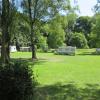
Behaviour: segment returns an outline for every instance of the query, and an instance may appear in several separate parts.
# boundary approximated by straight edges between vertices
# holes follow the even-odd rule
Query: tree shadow
[[[95,52],[90,53],[92,52],[83,52],[79,54],[76,55],[89,55],[93,56],[92,55],[98,56],[100,55]]]
[[[37,87],[35,93],[35,100],[100,100],[100,89],[99,85],[95,84],[94,85],[88,84],[83,88],[79,88],[74,84],[72,83],[70,84],[63,85],[59,84],[52,85],[41,87]]]
[[[12,58],[11,61],[14,62],[19,62],[26,63],[31,66],[38,65],[40,65],[48,61],[46,60],[48,59],[42,59],[40,58],[33,61],[31,58]]]

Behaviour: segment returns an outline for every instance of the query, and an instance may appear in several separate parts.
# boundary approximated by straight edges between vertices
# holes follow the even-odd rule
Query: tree
[[[94,6],[93,10],[95,14],[92,18],[92,23],[93,21],[92,25],[93,24],[92,26],[91,33],[89,37],[89,46],[92,48],[100,47],[100,33],[99,35],[100,31],[100,23],[99,25],[100,19],[100,0],[97,0],[97,4]]]
[[[90,35],[89,34],[89,39],[88,43],[90,48],[96,48],[97,47],[96,43],[97,45],[96,35],[96,33],[95,35],[92,31]]]
[[[61,23],[58,23],[54,21],[50,24],[49,36],[48,34],[47,40],[48,46],[51,48],[58,48],[58,47],[63,45],[65,38],[65,33],[63,28],[62,27]]]
[[[77,16],[75,13],[76,12],[72,12],[70,13],[66,16],[67,22],[65,30],[66,34],[65,35],[65,41],[66,45],[70,45],[70,39],[73,32],[75,23]]]
[[[100,47],[100,14],[97,14],[96,17],[96,22],[93,27],[92,32],[93,35],[91,36],[94,36],[96,47]]]
[[[32,9],[31,8],[32,0],[28,0],[28,8],[29,12],[30,26],[30,33],[31,35],[30,34],[31,38],[30,36],[31,40],[32,54],[32,59],[36,59],[36,54],[35,45],[33,37],[34,35],[33,31],[34,23],[36,18],[35,17],[36,17],[36,13],[35,13],[37,5],[38,0],[37,1],[35,0],[34,5],[34,11],[33,9],[34,13],[34,17],[32,18]],[[33,19],[34,19],[34,20],[33,21]]]
[[[85,16],[80,16],[82,17],[79,17],[76,21],[74,28],[74,32],[82,32],[85,36],[88,41],[89,34],[91,33],[92,23],[91,18],[87,16],[83,17]]]
[[[85,37],[82,33],[76,33],[76,32],[72,34],[70,41],[70,45],[72,46],[76,46],[78,48],[88,48],[87,43],[87,41]]]
[[[20,50],[20,46],[29,46],[30,44],[30,39],[29,35],[31,35],[29,33],[30,27],[28,23],[27,22],[30,22],[29,21],[29,20],[27,16],[21,13],[17,12],[16,15],[16,19],[15,17],[14,23],[12,27],[13,30],[10,32],[12,32],[11,37],[11,45],[16,45],[17,50]],[[26,22],[26,19],[28,21]]]
[[[42,28],[42,34],[47,37],[47,41],[49,48],[58,48],[58,47],[63,45],[65,38],[65,29],[67,21],[67,20],[66,16],[63,16],[59,14],[58,14],[54,17],[56,18],[54,18],[45,24]]]
[[[11,36],[11,34],[10,34],[12,30],[12,26],[14,26],[11,24],[15,24],[13,22],[14,19],[13,18],[15,17],[14,14],[15,16],[14,11],[15,13],[14,8],[15,10],[14,4],[14,0],[2,0],[1,3],[2,4],[1,9],[1,24],[2,36],[2,40],[1,38],[2,42],[1,49],[1,54],[2,64],[8,64],[10,60],[10,52],[9,48]]]
[[[2,0],[2,11],[1,20],[2,34],[2,41],[1,54],[2,63],[4,64],[8,64],[10,59],[9,51],[9,47],[10,37],[9,32],[10,18],[10,4],[9,0]]]
[[[24,0],[23,5],[24,14],[25,12],[27,16],[28,15],[29,15],[30,23],[29,23],[31,28],[30,31],[31,34],[30,35],[31,40],[32,52],[32,59],[36,58],[35,42],[36,41],[35,36],[35,29],[37,26],[36,22],[38,21],[36,20],[41,21],[45,21],[53,19],[55,16],[55,14],[60,13],[60,12],[68,10],[70,7],[69,0],[28,0],[28,2],[25,0]]]

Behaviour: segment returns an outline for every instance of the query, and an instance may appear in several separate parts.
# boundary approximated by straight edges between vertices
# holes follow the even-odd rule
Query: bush
[[[40,49],[44,46],[47,45],[47,38],[42,36],[41,36],[37,38],[39,39],[38,40],[36,44],[38,49]]]
[[[44,52],[48,52],[48,45],[44,45],[43,47],[42,45],[42,51]]]
[[[1,65],[0,70],[0,100],[31,100],[33,99],[29,99],[33,96],[34,92],[34,89],[35,83],[33,79],[34,79],[32,75],[33,75],[31,67],[30,69],[27,64],[19,63],[21,62],[15,62],[17,63],[6,65],[8,66],[2,67]]]
[[[70,39],[70,45],[72,46],[76,46],[78,48],[88,48],[87,41],[85,37],[82,33],[73,33]]]

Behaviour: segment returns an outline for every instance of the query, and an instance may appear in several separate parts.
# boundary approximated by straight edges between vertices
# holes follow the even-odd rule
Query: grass
[[[55,55],[52,53],[37,53],[37,55],[39,59],[40,60],[36,61],[33,67],[34,73],[40,85],[37,87],[37,91],[38,91],[36,95],[38,95],[36,100],[100,100],[100,96],[98,88],[100,88],[99,83],[100,85],[100,57],[99,55],[95,55],[91,54],[96,50],[94,49],[86,49],[81,50],[78,50],[76,56],[59,55]],[[28,53],[23,52],[19,52],[17,53],[13,53],[11,54],[12,58],[26,58],[26,59],[31,57],[31,53],[27,52]],[[79,88],[84,88],[84,90],[83,90]],[[66,98],[68,99],[64,99],[64,97]],[[46,98],[43,98],[44,97]]]
[[[56,83],[60,83],[64,84],[72,82],[76,83],[80,85],[82,85],[90,83],[96,84],[96,83],[100,82],[100,56],[96,55],[91,55],[91,52],[94,52],[93,48],[92,50],[78,50],[76,56],[67,56],[59,55],[55,55],[52,53],[39,53],[37,54],[39,59],[40,60],[36,62],[34,66],[34,72],[36,77],[37,75],[37,81],[42,85],[51,85]],[[13,53],[12,56],[14,58],[26,58],[26,59],[31,57],[31,53],[27,52],[19,52],[17,53]]]

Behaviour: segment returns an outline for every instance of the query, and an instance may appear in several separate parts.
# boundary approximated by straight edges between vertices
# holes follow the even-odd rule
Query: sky
[[[93,16],[93,12],[92,9],[97,2],[97,0],[78,0],[78,4],[80,9],[80,14],[78,15],[83,16]]]
[[[97,0],[70,0],[73,2],[74,1],[78,1],[78,3],[80,11],[79,16],[93,16],[94,13],[93,13],[92,9],[97,2]],[[20,1],[21,0],[19,0],[19,1]],[[73,3],[72,4],[73,6]],[[20,10],[21,10],[21,9],[20,8]]]

